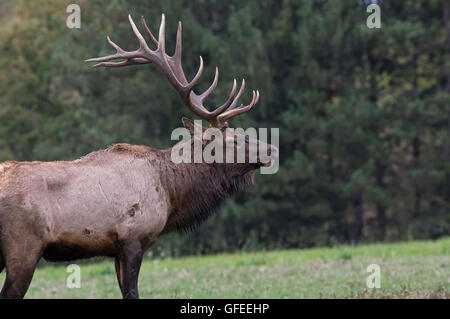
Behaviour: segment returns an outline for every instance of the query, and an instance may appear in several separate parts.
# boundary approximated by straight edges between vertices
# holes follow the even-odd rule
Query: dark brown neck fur
[[[161,152],[160,159],[160,168],[161,180],[169,195],[169,199],[171,208],[169,218],[163,233],[168,233],[174,231],[186,231],[193,230],[215,212],[226,197],[241,190],[253,181],[253,173],[250,171],[246,171],[241,163],[240,166],[231,164],[184,163],[178,164],[173,163],[170,158],[170,151]]]

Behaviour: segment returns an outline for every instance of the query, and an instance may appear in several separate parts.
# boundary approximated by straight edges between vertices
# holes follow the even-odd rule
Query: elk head
[[[107,40],[112,47],[116,49],[116,53],[108,56],[89,59],[85,62],[99,62],[93,67],[121,67],[133,65],[153,63],[162,72],[179,95],[186,106],[197,116],[210,123],[208,127],[204,127],[200,130],[203,135],[208,128],[213,128],[222,132],[222,144],[225,149],[233,147],[235,154],[245,152],[245,159],[244,163],[232,164],[242,172],[248,172],[270,163],[270,160],[264,159],[257,154],[255,162],[249,163],[255,150],[264,149],[265,153],[272,156],[277,156],[277,147],[265,143],[254,138],[230,132],[228,122],[231,118],[249,111],[259,100],[259,91],[253,91],[252,101],[247,105],[238,104],[245,88],[245,79],[242,82],[239,90],[236,94],[237,88],[236,80],[234,80],[230,95],[223,105],[210,112],[202,102],[213,92],[217,85],[219,72],[217,66],[213,82],[207,90],[200,94],[196,94],[193,89],[198,82],[203,72],[203,61],[200,55],[200,65],[196,74],[192,80],[188,83],[181,64],[182,50],[182,42],[181,38],[182,26],[180,21],[178,27],[175,52],[171,57],[165,53],[165,17],[163,13],[157,41],[148,27],[143,16],[141,19],[144,30],[151,42],[157,49],[151,50],[129,14],[128,17],[133,31],[139,42],[139,48],[134,51],[125,51],[117,45],[107,36]],[[184,117],[183,124],[191,133],[194,141],[194,123]],[[207,143],[202,143],[202,148],[206,147]],[[118,59],[123,60],[118,62],[110,62]]]

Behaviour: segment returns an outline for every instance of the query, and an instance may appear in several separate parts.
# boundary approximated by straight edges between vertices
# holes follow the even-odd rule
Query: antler
[[[130,16],[128,15],[129,20],[134,33],[138,39],[139,43],[139,49],[132,51],[125,51],[113,42],[108,35],[107,40],[112,47],[116,49],[116,53],[108,56],[88,59],[84,62],[99,62],[92,67],[121,67],[132,65],[154,63],[163,73],[178,93],[187,107],[194,113],[201,118],[209,122],[216,127],[220,127],[225,124],[228,120],[235,116],[249,111],[259,100],[259,91],[253,91],[253,97],[251,103],[245,106],[241,104],[238,108],[237,105],[245,87],[245,80],[243,80],[238,94],[236,96],[236,80],[233,81],[233,86],[229,97],[224,104],[212,111],[208,111],[203,104],[204,100],[211,94],[216,87],[219,73],[217,66],[214,79],[209,88],[203,93],[198,95],[193,91],[193,87],[198,83],[203,71],[203,61],[200,55],[200,65],[196,75],[189,83],[184,73],[181,62],[182,44],[181,36],[182,30],[181,22],[179,22],[177,34],[176,47],[173,56],[170,56],[165,53],[165,17],[163,13],[160,27],[158,41],[152,34],[145,21],[144,17],[141,17],[142,24],[147,35],[152,43],[157,47],[156,50],[151,50]],[[116,62],[107,62],[123,58],[124,61]]]

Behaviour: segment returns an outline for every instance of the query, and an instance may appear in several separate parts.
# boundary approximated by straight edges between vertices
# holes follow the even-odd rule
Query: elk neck
[[[177,231],[181,232],[193,230],[217,210],[225,198],[235,193],[242,191],[245,187],[253,182],[253,171],[249,171],[243,170],[241,166],[230,164],[184,163],[176,164],[171,161],[170,150],[161,153],[160,158],[160,178],[163,185],[167,192],[170,205],[169,217],[165,227],[162,233],[168,233],[173,231]]]

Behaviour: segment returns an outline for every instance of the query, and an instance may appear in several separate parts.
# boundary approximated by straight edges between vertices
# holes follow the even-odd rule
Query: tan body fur
[[[150,162],[158,160],[158,151],[149,148],[118,144],[105,151],[96,152],[76,161],[66,162],[12,162],[0,175],[0,222],[1,226],[0,241],[1,247],[14,244],[17,239],[27,237],[34,242],[39,241],[44,249],[50,246],[48,250],[43,250],[44,258],[51,260],[68,260],[99,255],[114,256],[116,249],[115,245],[119,241],[132,238],[140,241],[147,247],[156,239],[163,229],[169,216],[169,205],[166,192],[160,180],[160,173]],[[16,256],[21,253],[13,250],[0,249]]]

